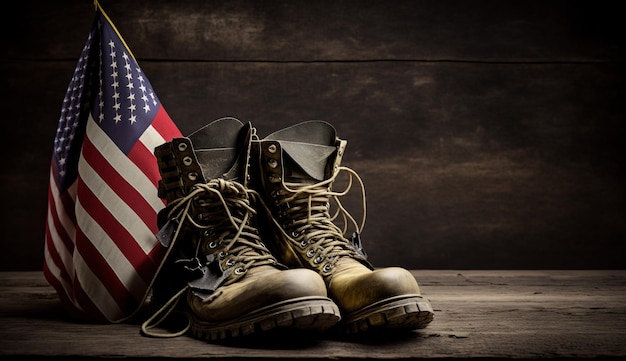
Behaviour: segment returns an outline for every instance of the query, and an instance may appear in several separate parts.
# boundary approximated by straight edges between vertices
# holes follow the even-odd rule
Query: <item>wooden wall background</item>
[[[294,0],[230,1],[100,0],[104,8],[132,50],[171,117],[185,135],[222,115],[253,121],[261,135],[307,119],[327,119],[349,143],[344,163],[360,173],[367,187],[368,213],[363,242],[375,266],[398,265],[415,269],[550,269],[623,268],[626,248],[625,129],[624,24],[618,2],[547,0],[400,0],[372,1]],[[0,270],[40,270],[43,260],[43,242],[49,163],[62,99],[91,26],[94,10],[92,1],[56,1],[22,0],[2,12],[3,42],[0,69],[2,77],[3,150],[1,183],[2,205]]]

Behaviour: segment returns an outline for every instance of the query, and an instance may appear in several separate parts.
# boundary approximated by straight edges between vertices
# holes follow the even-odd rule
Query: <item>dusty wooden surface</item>
[[[212,344],[186,336],[170,339],[154,339],[141,336],[137,324],[94,325],[74,323],[68,320],[60,307],[55,294],[39,272],[0,272],[0,356],[48,356],[108,358],[189,358],[238,359],[332,359],[507,358],[522,359],[557,358],[626,357],[626,270],[568,271],[515,271],[419,270],[412,272],[421,284],[423,293],[432,301],[436,319],[426,329],[397,335],[385,335],[355,339],[342,339],[324,334],[306,338],[291,336],[258,339],[228,344]]]

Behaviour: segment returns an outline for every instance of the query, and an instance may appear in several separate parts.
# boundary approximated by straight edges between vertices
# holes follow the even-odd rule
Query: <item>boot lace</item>
[[[343,256],[358,257],[363,257],[364,253],[359,251],[360,246],[349,242],[346,235],[350,229],[354,230],[353,239],[361,233],[365,225],[366,209],[365,189],[362,180],[354,170],[341,166],[336,169],[334,173],[329,179],[313,184],[308,184],[285,182],[281,176],[280,187],[276,187],[272,195],[278,210],[278,227],[286,238],[296,245],[306,257],[310,259],[314,267],[319,267],[325,275],[333,268],[335,263]],[[358,181],[361,191],[362,219],[360,224],[354,219],[343,205],[340,198],[348,194],[352,187],[354,180]],[[343,191],[332,191],[331,186],[342,172],[346,173],[348,177],[346,186]],[[330,214],[331,200],[337,208],[334,214]],[[342,223],[343,227],[339,227],[336,223]]]
[[[186,196],[170,202],[168,216],[177,225],[170,245],[165,256],[166,260],[181,235],[188,233],[182,229],[196,230],[202,237],[197,242],[194,255],[187,259],[179,259],[174,263],[182,263],[184,268],[203,279],[208,276],[212,277],[216,287],[234,283],[251,268],[263,265],[274,265],[278,262],[262,242],[257,229],[251,225],[251,219],[257,214],[250,201],[256,202],[258,196],[245,188],[242,184],[218,178],[205,183],[196,184],[190,193]],[[191,326],[189,320],[181,331],[163,333],[152,330],[167,319],[187,290],[194,289],[192,281],[180,289],[159,309],[142,324],[141,330],[144,335],[154,337],[177,337],[187,332]],[[218,261],[221,275],[218,279],[209,274],[212,261]],[[216,293],[203,299],[209,301],[220,293]],[[222,264],[225,266],[222,273]]]

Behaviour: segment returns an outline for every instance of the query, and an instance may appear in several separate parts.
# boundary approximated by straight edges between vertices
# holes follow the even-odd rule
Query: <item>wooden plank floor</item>
[[[230,360],[247,359],[426,359],[510,358],[514,359],[626,357],[626,270],[561,271],[435,270],[417,270],[412,272],[419,281],[423,294],[431,300],[436,318],[426,329],[399,334],[390,334],[352,339],[344,339],[325,334],[307,337],[279,335],[225,344],[213,344],[186,336],[170,339],[155,339],[141,336],[137,324],[96,325],[73,323],[66,318],[54,292],[39,272],[0,272],[0,356],[104,358],[206,358]]]

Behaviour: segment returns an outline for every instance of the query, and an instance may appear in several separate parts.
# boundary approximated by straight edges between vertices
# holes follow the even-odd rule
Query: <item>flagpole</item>
[[[128,52],[133,59],[133,60],[137,61],[129,47],[126,43],[124,39],[109,17],[103,9],[99,3],[98,0],[94,0],[94,5],[97,11],[98,9],[111,26],[116,33],[118,37],[121,41]]]

